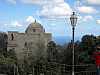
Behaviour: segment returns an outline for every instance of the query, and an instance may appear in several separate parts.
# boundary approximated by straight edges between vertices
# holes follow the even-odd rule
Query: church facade
[[[48,42],[52,40],[52,36],[51,33],[46,33],[45,30],[42,25],[38,23],[35,21],[35,22],[30,24],[27,28],[25,32],[26,33],[21,33],[14,31],[8,31],[8,45],[7,50],[12,50],[10,49],[15,50],[17,57],[19,60],[24,59],[25,56],[34,55],[32,56],[37,56],[38,55],[39,56],[37,52],[39,49],[45,50],[40,52],[40,53],[43,52],[45,53],[46,51],[46,47],[48,43]],[[43,48],[45,49],[42,49]]]

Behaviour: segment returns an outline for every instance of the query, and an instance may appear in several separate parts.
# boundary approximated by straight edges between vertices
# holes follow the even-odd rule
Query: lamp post
[[[74,32],[77,21],[77,15],[76,17],[75,13],[74,11],[70,18],[72,29],[72,56],[73,54],[72,59],[72,75],[76,74],[74,72]]]

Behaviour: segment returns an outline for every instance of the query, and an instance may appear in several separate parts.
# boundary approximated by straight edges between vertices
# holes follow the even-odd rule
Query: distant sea
[[[53,42],[54,40],[56,44],[58,44],[63,45],[63,44],[71,42],[72,37],[68,36],[53,36]],[[80,37],[75,37],[75,41],[79,40],[80,42]]]

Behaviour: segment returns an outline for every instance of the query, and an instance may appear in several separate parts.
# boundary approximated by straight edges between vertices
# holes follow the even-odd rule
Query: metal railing
[[[36,66],[37,67],[37,70],[35,70],[35,72],[37,71],[37,73],[35,73],[34,75],[41,75],[42,74],[42,75],[71,75],[72,73],[71,72],[72,72],[72,65],[66,65],[66,64],[58,64],[58,63],[37,64]],[[96,68],[94,64],[87,64],[87,65],[76,65],[74,66],[75,68],[74,69],[75,69],[75,75],[96,75]],[[35,69],[36,69],[36,68]]]
[[[33,68],[33,72],[32,75],[71,75],[72,73],[72,65],[61,64],[55,63],[47,63],[43,64],[39,63],[40,64],[35,64]],[[86,64],[88,65],[84,64],[86,65],[74,65],[75,69],[75,75],[96,75],[96,68],[94,64]],[[13,70],[12,71],[16,73],[14,73],[12,74],[17,75],[18,75],[17,70],[15,67],[15,71]],[[3,64],[2,66],[0,66],[2,70]],[[12,64],[12,66],[12,70],[14,67]],[[4,65],[4,68],[6,66],[8,65]],[[6,68],[9,69],[9,66]]]
[[[75,72],[75,75],[96,75],[96,71],[92,72],[94,71],[83,71],[81,72]]]

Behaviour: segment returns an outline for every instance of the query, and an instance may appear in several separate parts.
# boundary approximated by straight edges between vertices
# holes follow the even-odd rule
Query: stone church
[[[19,60],[24,59],[25,56],[34,55],[32,56],[37,56],[38,55],[39,56],[37,52],[39,50],[43,48],[45,48],[45,49],[42,49],[45,51],[40,51],[40,54],[42,52],[46,52],[46,46],[47,46],[48,42],[52,40],[52,36],[51,33],[46,33],[45,30],[42,25],[35,21],[35,22],[30,24],[27,28],[25,32],[26,33],[20,33],[16,31],[8,31],[8,45],[7,50],[11,50],[11,49],[15,50],[15,51],[17,55],[17,57]]]

